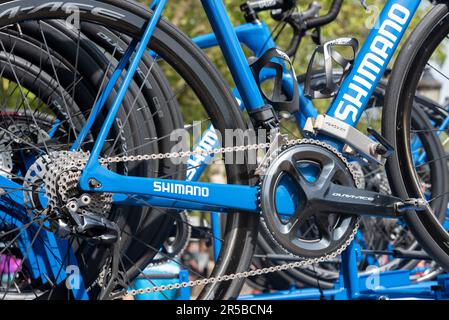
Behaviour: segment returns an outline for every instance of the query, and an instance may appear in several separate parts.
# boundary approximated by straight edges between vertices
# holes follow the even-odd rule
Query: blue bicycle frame
[[[257,187],[237,185],[226,185],[189,181],[123,176],[108,170],[100,165],[98,158],[128,88],[157,23],[161,16],[166,0],[156,0],[153,4],[154,12],[140,41],[133,41],[117,68],[108,85],[94,108],[90,117],[73,147],[74,150],[80,146],[96,119],[110,93],[129,60],[130,62],[122,84],[103,124],[80,181],[80,186],[83,191],[94,192],[110,192],[115,194],[114,200],[115,204],[150,205],[156,207],[223,212],[234,210],[258,212],[257,197]],[[356,59],[352,70],[343,83],[340,92],[326,113],[351,125],[356,125],[372,93],[395,51],[419,5],[420,1],[412,0],[388,0],[380,14],[378,24],[381,28],[372,30]],[[216,0],[202,0],[203,5],[214,32],[217,41],[224,55],[246,109],[250,111],[263,107],[265,103],[254,78],[240,44],[239,39],[228,17],[222,1]],[[319,137],[339,148],[343,147],[340,142],[328,137]],[[289,195],[285,194],[278,199],[279,203],[289,203]],[[7,180],[7,184],[20,191],[20,185]],[[189,192],[171,192],[174,190],[189,190]],[[231,202],[227,198],[236,200]],[[94,187],[92,181],[96,182]],[[19,199],[21,195],[17,192]]]
[[[257,187],[215,184],[189,181],[183,181],[122,176],[108,170],[100,165],[98,159],[108,133],[119,109],[124,96],[165,4],[166,0],[159,0],[155,6],[154,14],[147,27],[124,79],[124,82],[111,108],[93,148],[91,157],[81,177],[80,186],[84,191],[97,192],[109,192],[120,195],[115,198],[115,202],[138,205],[146,204],[151,206],[208,211],[220,211],[239,210],[257,212]],[[387,66],[421,1],[403,0],[388,0],[379,18],[380,29],[373,29],[357,57],[352,70],[343,83],[340,92],[326,113],[351,125],[356,125],[370,97]],[[265,103],[249,67],[236,33],[233,28],[222,2],[217,0],[203,0],[203,5],[221,49],[236,83],[238,91],[246,108],[250,111],[263,107]],[[181,194],[164,190],[164,186],[175,187],[181,190],[199,190],[190,194]],[[340,147],[338,141],[322,137],[329,142]],[[90,182],[93,179],[101,185],[95,189]],[[91,118],[98,114],[95,107]],[[230,203],[228,198],[237,200]],[[197,196],[198,192],[203,192],[202,196]],[[123,59],[129,59],[128,54]],[[285,199],[279,199],[280,204]]]
[[[95,106],[89,119],[73,147],[75,149],[80,146],[95,121],[111,91],[131,57],[133,56],[120,88],[101,129],[88,162],[80,180],[80,186],[83,191],[96,192],[110,192],[116,194],[113,201],[117,204],[148,205],[159,207],[194,210],[225,212],[232,210],[239,210],[251,212],[258,212],[256,187],[236,185],[224,185],[191,181],[184,181],[123,176],[115,173],[101,166],[98,159],[108,134],[139,63],[164,8],[167,0],[155,0],[153,14],[140,41],[133,41],[117,68],[108,85]],[[373,91],[385,70],[419,5],[420,1],[412,0],[388,0],[380,14],[378,24],[381,28],[372,30],[357,57],[352,70],[343,83],[338,95],[326,113],[351,125],[356,125]],[[246,109],[250,111],[263,107],[265,104],[242,49],[237,35],[228,16],[221,0],[202,0],[203,5],[214,32],[217,41],[224,55]],[[327,137],[319,137],[339,148],[343,147],[341,143]],[[279,203],[290,202],[287,194],[279,199]],[[169,192],[174,189],[193,191],[181,193]],[[20,185],[10,182],[7,183],[20,190]],[[92,186],[92,181],[98,182],[98,187]],[[243,26],[240,35],[245,35]],[[236,200],[231,202],[227,198]]]

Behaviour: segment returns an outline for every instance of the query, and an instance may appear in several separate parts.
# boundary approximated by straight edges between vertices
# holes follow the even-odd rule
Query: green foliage
[[[2,106],[5,110],[15,110],[20,112],[24,112],[27,110],[38,110],[41,112],[47,113],[49,112],[46,106],[37,98],[35,94],[17,85],[17,83],[11,81],[4,78],[2,78],[0,82],[0,99]]]

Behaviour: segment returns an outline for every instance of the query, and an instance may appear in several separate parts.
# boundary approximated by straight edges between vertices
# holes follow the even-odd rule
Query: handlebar
[[[311,3],[306,11],[300,12],[294,12],[287,15],[285,21],[293,28],[293,35],[286,53],[290,57],[294,57],[300,45],[302,39],[307,31],[316,28],[319,36],[319,28],[335,20],[340,12],[343,2],[343,0],[333,0],[333,1],[327,14],[323,16],[319,16],[319,12],[321,8],[320,4],[316,2]],[[272,14],[273,18],[281,20]]]
[[[333,0],[329,10],[327,14],[323,16],[319,16],[320,4],[316,2],[312,2],[306,11],[300,12],[293,12],[293,10],[297,4],[297,0],[250,0],[240,6],[240,7],[244,14],[246,21],[250,23],[258,20],[257,13],[264,11],[271,11],[272,18],[278,21],[284,21],[292,27],[293,31],[293,36],[286,54],[291,57],[295,55],[299,47],[301,41],[307,30],[316,29],[329,23],[336,19],[341,9],[344,0]]]
[[[293,36],[287,49],[285,53],[290,57],[293,57],[296,53],[300,45],[301,41],[305,34],[308,29],[305,22],[318,17],[321,6],[318,2],[312,2],[309,6],[307,10],[302,12],[295,12],[285,18],[285,21],[292,27],[293,31]],[[272,12],[273,18],[277,18],[273,14]]]
[[[335,20],[337,17],[341,9],[343,2],[343,0],[333,0],[332,4],[328,13],[324,16],[314,18],[310,19],[305,22],[307,29],[311,29],[319,27],[327,24]]]

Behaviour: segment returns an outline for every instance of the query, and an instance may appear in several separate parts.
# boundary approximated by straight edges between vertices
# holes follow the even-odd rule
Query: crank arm
[[[412,210],[421,211],[427,208],[427,203],[421,199],[412,199],[404,201],[399,198],[370,191],[338,185],[331,183],[328,188],[324,193],[322,197],[317,197],[313,199],[309,199],[312,203],[314,210],[324,212],[344,214],[365,215],[377,217],[392,218],[399,218],[406,212]]]

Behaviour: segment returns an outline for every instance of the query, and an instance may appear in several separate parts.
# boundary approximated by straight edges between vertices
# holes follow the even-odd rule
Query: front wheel
[[[446,105],[442,104],[444,91],[437,92],[449,84],[449,72],[442,67],[441,54],[447,50],[449,30],[449,10],[447,5],[441,4],[436,6],[429,12],[409,38],[400,54],[393,70],[386,96],[385,110],[383,116],[383,132],[385,136],[394,146],[396,151],[393,158],[387,162],[387,171],[393,192],[401,198],[421,198],[426,200],[429,205],[425,211],[407,213],[405,218],[414,235],[421,245],[445,270],[449,272],[449,234],[445,228],[447,206],[443,206],[440,212],[435,212],[431,205],[436,201],[448,201],[446,192],[428,197],[420,175],[423,168],[439,165],[447,166],[447,157],[432,159],[416,152],[417,137],[425,135],[436,135],[444,142],[447,136],[447,131],[444,127],[440,127],[441,122],[428,123],[428,128],[424,130],[413,130],[411,113],[418,109],[446,110]],[[447,177],[432,177],[436,183],[447,183]],[[419,95],[427,96],[417,101],[413,98]],[[443,214],[444,219],[436,219]],[[434,84],[429,88],[428,83]]]

